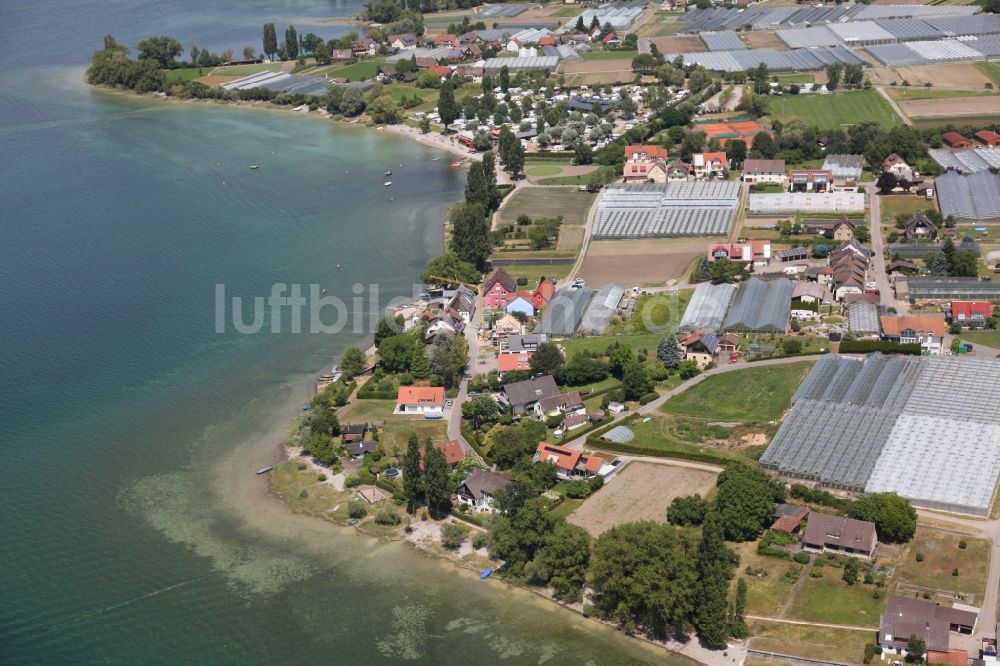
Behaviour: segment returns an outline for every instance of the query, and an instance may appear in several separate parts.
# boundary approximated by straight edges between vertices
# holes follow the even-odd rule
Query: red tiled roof
[[[1000,134],[991,130],[982,130],[975,133],[974,137],[983,143],[990,144],[994,144],[1000,142]]]
[[[451,68],[446,66],[435,66],[427,69],[432,74],[436,76],[443,77],[450,77],[452,73]]]
[[[976,313],[980,314],[985,318],[989,318],[992,314],[992,306],[990,302],[982,301],[951,301],[952,316],[957,318],[961,315],[966,319],[971,319]]]
[[[953,145],[963,143],[970,143],[969,139],[958,133],[950,130],[942,135],[942,139],[946,144]]]
[[[555,446],[544,442],[538,444],[536,451],[539,462],[553,462],[557,467],[566,471],[571,471],[575,469],[582,455],[580,451]]]
[[[645,153],[645,160],[666,159],[668,155],[667,149],[660,146],[652,145],[630,145],[625,148],[625,157],[626,161],[630,161],[634,158],[641,158],[643,153]]]
[[[937,337],[943,337],[946,330],[946,324],[943,314],[927,314],[923,315],[908,315],[886,316],[880,317],[884,334],[891,337],[898,337],[903,330],[909,329],[919,333],[929,333]]]
[[[445,400],[445,389],[442,387],[414,387],[402,387],[398,388],[397,404],[404,405],[443,404]]]
[[[556,37],[552,35],[545,35],[538,40],[538,44],[541,46],[552,45],[558,44],[557,43]]]
[[[537,303],[545,304],[550,299],[551,299],[555,292],[555,286],[550,281],[545,280],[536,287],[533,295]]]
[[[502,372],[506,372],[530,369],[530,360],[533,354],[530,352],[523,352],[514,354],[502,354],[497,358],[498,371]]]
[[[452,466],[459,464],[465,458],[465,454],[458,440],[449,440],[451,441],[435,443],[433,447],[443,452],[447,465]],[[425,449],[422,445],[419,450],[421,468],[423,468],[423,463],[425,455]]]

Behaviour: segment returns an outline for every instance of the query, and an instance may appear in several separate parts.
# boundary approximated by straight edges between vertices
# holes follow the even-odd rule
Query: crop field
[[[911,101],[900,102],[900,106],[907,115],[914,118],[958,118],[964,116],[987,116],[1000,117],[1000,96],[968,96],[931,99],[919,99]]]
[[[869,120],[876,121],[884,127],[890,127],[902,124],[902,121],[875,89],[826,95],[813,94],[805,95],[785,95],[770,99],[768,116],[773,120],[779,120],[784,123],[794,120],[799,120],[823,129],[835,129]]]
[[[514,224],[520,214],[525,214],[533,219],[542,218],[555,218],[562,214],[564,224],[585,224],[588,213],[596,195],[592,193],[582,192],[574,187],[559,188],[555,187],[540,188],[536,187],[524,187],[518,189],[507,201],[500,212],[500,223],[505,224]],[[528,166],[528,169],[553,168],[548,165]]]
[[[664,521],[667,508],[674,498],[698,493],[704,496],[714,487],[716,475],[710,472],[660,464],[632,462],[603,488],[587,500],[569,516],[569,521],[586,529],[594,538],[616,525],[644,520]]]
[[[976,67],[985,75],[987,76],[996,87],[1000,87],[1000,62],[992,61],[990,62],[986,62],[976,63]]]
[[[696,258],[704,252],[706,239],[650,239],[646,240],[625,240],[595,241],[590,244],[587,255],[581,267],[580,274],[591,284],[600,285],[612,280],[624,286],[661,284],[670,280],[684,277]]]
[[[629,62],[638,55],[638,51],[626,50],[596,51],[597,50],[581,54],[582,61],[611,60],[628,60]]]
[[[981,601],[985,588],[991,551],[991,541],[928,529],[919,528],[915,536],[900,556],[901,564],[896,572],[899,577],[909,583],[917,585],[965,593],[975,593],[977,604]],[[923,561],[916,562],[917,552],[922,553]],[[960,548],[960,542],[965,542],[965,548]],[[953,575],[956,569],[959,575]]]

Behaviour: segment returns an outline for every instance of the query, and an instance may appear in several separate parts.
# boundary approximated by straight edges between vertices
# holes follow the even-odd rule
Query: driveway
[[[908,302],[896,299],[895,294],[887,274],[885,256],[885,243],[882,235],[880,211],[880,198],[873,183],[864,183],[868,195],[871,226],[871,243],[874,254],[873,261],[874,273],[873,278],[880,292],[882,303],[895,308],[900,315],[908,312],[909,306]]]

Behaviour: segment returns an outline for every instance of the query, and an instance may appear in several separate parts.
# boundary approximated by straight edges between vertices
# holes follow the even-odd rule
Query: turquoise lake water
[[[259,44],[260,25],[267,20],[332,37],[347,28],[317,23],[319,17],[353,14],[358,4],[329,2],[254,2],[16,0],[0,3],[0,197],[3,241],[0,245],[0,485],[4,490],[0,526],[0,663],[364,663],[378,660],[432,663],[634,663],[662,656],[527,593],[480,580],[397,544],[380,544],[316,520],[291,515],[266,493],[253,469],[274,459],[278,442],[308,392],[306,380],[360,336],[214,333],[214,285],[224,284],[231,295],[266,296],[274,283],[318,284],[345,298],[354,283],[379,284],[383,298],[410,291],[423,263],[439,249],[446,203],[461,197],[464,175],[447,167],[447,156],[381,133],[283,113],[144,100],[92,91],[82,84],[83,67],[107,31],[125,45],[162,32],[216,50]],[[381,172],[393,168],[392,202]]]

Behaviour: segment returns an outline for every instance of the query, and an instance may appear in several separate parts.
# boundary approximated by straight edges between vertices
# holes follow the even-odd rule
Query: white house
[[[497,491],[511,483],[511,479],[501,474],[486,469],[476,469],[460,484],[457,495],[459,502],[470,506],[480,512],[491,512],[493,507],[493,500]]]
[[[398,389],[397,403],[393,414],[440,414],[444,411],[445,403],[445,389],[441,387],[423,387],[405,386]]]

